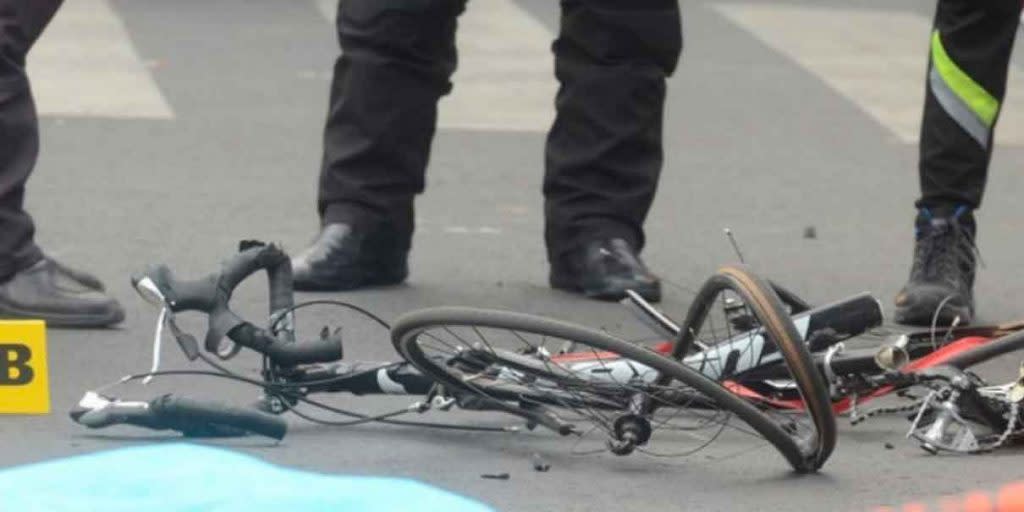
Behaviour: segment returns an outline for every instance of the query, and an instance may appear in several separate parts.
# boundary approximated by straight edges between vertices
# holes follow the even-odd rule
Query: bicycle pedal
[[[435,408],[442,411],[447,411],[451,409],[456,403],[456,399],[448,397],[444,397],[439,395],[433,397],[430,401],[430,407]]]

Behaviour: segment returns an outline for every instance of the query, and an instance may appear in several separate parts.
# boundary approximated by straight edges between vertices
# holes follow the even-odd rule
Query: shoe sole
[[[43,320],[48,327],[93,328],[110,327],[123,321],[125,317],[124,311],[116,311],[104,316],[98,315],[46,313],[33,312],[22,310],[5,305],[0,305],[0,320]]]
[[[973,320],[973,308],[966,306],[945,306],[936,318],[935,309],[918,305],[910,305],[912,306],[897,307],[894,314],[894,321],[899,324],[930,327],[934,321],[936,326],[948,327],[959,317],[959,325],[969,325]]]
[[[620,301],[626,297],[626,290],[615,288],[608,288],[604,289],[586,289],[582,290],[583,295],[589,298],[605,301]],[[661,299],[661,294],[660,287],[639,287],[635,288],[629,288],[638,294],[645,300],[652,303],[658,303]]]
[[[548,280],[551,287],[557,289],[583,295],[588,298],[604,301],[620,301],[626,297],[625,293],[627,289],[616,287],[592,288],[587,288],[576,284],[569,280],[553,276]],[[661,290],[660,285],[652,285],[628,288],[637,293],[648,302],[656,303],[661,301]]]
[[[402,273],[398,275],[386,276],[374,275],[355,280],[334,281],[329,283],[325,283],[320,281],[300,281],[296,280],[293,285],[294,291],[313,292],[333,292],[348,291],[367,288],[390,286],[401,284],[406,280],[408,273]]]

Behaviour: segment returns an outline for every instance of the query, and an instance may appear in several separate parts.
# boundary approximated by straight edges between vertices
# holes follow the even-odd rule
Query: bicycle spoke
[[[463,324],[473,334],[467,335],[448,325],[440,325],[419,334],[419,348],[443,360],[457,361],[464,355],[467,364],[449,364],[444,368],[470,391],[488,400],[491,406],[505,402],[509,407],[548,414],[570,424],[584,423],[576,432],[581,439],[598,431],[610,439],[617,439],[616,421],[627,415],[647,418],[652,432],[677,433],[676,442],[691,445],[690,449],[674,451],[680,455],[695,453],[717,439],[728,426],[730,416],[714,409],[690,410],[691,405],[701,403],[706,407],[709,402],[687,387],[674,382],[664,385],[655,384],[654,370],[637,362],[581,344],[582,351],[572,352],[566,361],[550,357],[544,348],[560,341],[548,333],[536,333]],[[649,414],[631,408],[630,403],[655,403],[659,411]]]

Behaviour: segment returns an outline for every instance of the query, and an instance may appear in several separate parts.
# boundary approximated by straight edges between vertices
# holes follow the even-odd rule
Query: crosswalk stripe
[[[554,98],[557,88],[550,49],[554,34],[511,0],[488,0],[484,2],[469,2],[467,10],[460,18],[458,36],[459,68],[453,79],[455,91],[441,101],[438,124],[440,128],[494,131],[544,132],[549,128],[554,118]],[[315,0],[318,9],[329,19],[333,21],[337,0]]]
[[[932,20],[919,13],[869,9],[771,4],[715,4],[713,8],[775,50],[791,59],[852,102],[906,143],[916,143],[919,137]],[[1011,66],[1009,89],[996,132],[996,145],[1024,145],[1024,91],[1015,91],[1015,86],[1024,87],[1019,70]]]
[[[550,47],[553,36],[547,28],[510,0],[488,0],[487,4],[471,2],[460,20],[458,43],[460,54],[460,69],[454,78],[455,91],[442,101],[439,122],[440,127],[482,130],[521,131],[546,132],[554,118],[554,97],[557,90],[557,82],[553,76],[553,62]]]
[[[146,67],[138,55],[123,23],[108,0],[67,0],[54,19],[31,51],[28,60],[28,70],[40,114],[54,116],[89,117],[127,119],[173,119],[174,114]]]
[[[314,0],[317,8],[325,18],[332,22],[335,20],[338,5],[340,0]]]

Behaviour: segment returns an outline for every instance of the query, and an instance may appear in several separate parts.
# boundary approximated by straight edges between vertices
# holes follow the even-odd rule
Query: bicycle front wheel
[[[511,312],[468,308],[448,307],[413,311],[395,322],[391,337],[397,351],[423,373],[437,380],[451,395],[471,395],[493,406],[488,408],[536,418],[547,417],[551,421],[539,421],[565,434],[601,431],[608,435],[607,445],[613,453],[624,454],[636,450],[654,452],[652,445],[680,430],[704,445],[716,439],[715,429],[721,429],[733,414],[754,428],[754,434],[771,442],[798,471],[815,470],[785,426],[766,417],[763,410],[692,368],[643,347],[585,327],[547,318]],[[711,432],[696,437],[694,432]]]
[[[828,390],[799,332],[769,282],[742,265],[730,265],[722,268],[705,283],[694,298],[672,353],[673,358],[730,388],[737,395],[759,408],[761,413],[751,421],[771,424],[785,432],[791,440],[779,448],[790,451],[786,457],[800,461],[796,466],[805,470],[814,470],[823,465],[835,447],[837,431]],[[776,371],[777,377],[772,379],[756,376],[756,370],[770,364]]]

